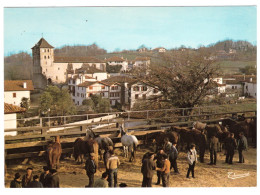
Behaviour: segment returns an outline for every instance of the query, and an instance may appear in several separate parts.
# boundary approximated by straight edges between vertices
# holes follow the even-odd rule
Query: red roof
[[[17,113],[21,112],[25,112],[26,110],[27,109],[18,106],[6,103],[4,103],[4,114]]]
[[[34,90],[34,89],[33,85],[32,80],[5,80],[4,83],[4,91],[30,91]],[[26,83],[26,88],[23,87],[24,83]]]
[[[44,38],[41,38],[37,44],[34,44],[36,45],[32,48],[30,49],[34,49],[35,47],[44,48],[55,48],[49,44]]]
[[[86,88],[94,84],[98,83],[103,85],[110,86],[108,84],[98,81],[92,81],[94,82],[90,81],[86,81],[78,85],[80,87],[86,87]]]
[[[151,59],[148,57],[136,57],[135,61],[147,61]]]
[[[116,56],[112,56],[114,57],[111,57],[105,60],[108,62],[121,62],[126,61],[124,59]]]
[[[105,62],[101,60],[94,57],[64,57],[54,56],[54,63],[105,63]]]

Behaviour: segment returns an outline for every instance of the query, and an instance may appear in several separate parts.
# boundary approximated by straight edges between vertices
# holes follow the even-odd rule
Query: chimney
[[[23,84],[23,88],[27,88],[27,83],[25,81]]]

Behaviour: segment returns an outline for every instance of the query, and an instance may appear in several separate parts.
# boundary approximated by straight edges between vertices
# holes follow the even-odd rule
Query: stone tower
[[[53,66],[54,56],[54,47],[49,44],[44,38],[41,38],[37,44],[34,44],[36,45],[30,49],[32,49],[33,65],[33,80],[34,88],[39,89],[44,89],[48,83],[46,82],[48,81],[50,82],[51,81],[49,77],[48,76],[48,71],[50,72]]]

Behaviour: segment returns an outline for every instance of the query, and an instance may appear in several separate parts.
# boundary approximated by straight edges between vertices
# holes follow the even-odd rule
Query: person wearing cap
[[[43,185],[42,184],[39,180],[39,176],[38,175],[34,175],[33,177],[33,181],[31,182],[30,183],[28,187],[31,188],[43,188]]]
[[[28,167],[26,171],[28,172],[23,176],[22,181],[22,186],[23,188],[27,188],[32,180],[33,176],[32,173],[33,169],[30,167]]]
[[[141,171],[143,175],[142,187],[152,187],[152,179],[154,172],[153,170],[157,169],[156,168],[156,166],[154,160],[154,154],[152,153],[148,153],[146,158],[143,159],[142,168],[141,166]]]
[[[107,178],[108,180],[108,174],[109,173],[105,172],[103,173],[101,178],[96,180],[93,187],[98,188],[108,188],[108,183]]]
[[[115,155],[113,150],[111,150],[110,153],[111,156],[108,159],[106,166],[109,173],[109,177],[108,179],[109,183],[109,187],[117,187],[117,177],[118,167],[120,164],[119,158],[116,156]],[[114,180],[114,184],[113,186],[113,182]]]
[[[94,153],[90,153],[90,158],[88,158],[88,160],[86,162],[85,167],[86,173],[89,178],[89,183],[88,187],[93,187],[94,183],[94,174],[96,173],[96,169],[97,165],[95,163],[94,158],[95,160],[95,155]]]
[[[162,173],[162,181],[163,187],[169,187],[170,170],[171,163],[170,162],[168,159],[168,155],[166,154],[163,155],[164,163],[164,164],[162,168],[156,168],[156,170],[160,170]]]
[[[47,166],[43,166],[43,168],[44,172],[40,175],[40,181],[43,185],[43,187],[50,187],[51,177],[52,177],[48,167]]]
[[[20,173],[16,173],[14,179],[15,180],[12,180],[10,184],[10,188],[22,188],[21,180],[21,176]]]
[[[52,169],[50,170],[52,177],[51,175],[50,186],[52,188],[59,188],[60,187],[59,182],[59,177],[56,169]]]

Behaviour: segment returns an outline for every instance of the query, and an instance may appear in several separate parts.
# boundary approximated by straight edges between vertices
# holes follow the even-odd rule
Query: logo
[[[228,172],[228,178],[233,179],[237,179],[249,176],[250,175],[248,171],[248,173],[240,174],[236,174],[233,172]]]

